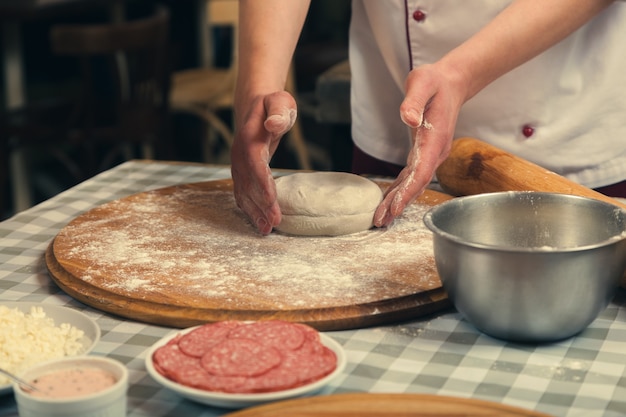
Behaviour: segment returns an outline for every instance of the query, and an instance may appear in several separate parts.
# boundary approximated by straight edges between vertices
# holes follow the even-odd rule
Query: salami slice
[[[153,359],[155,367],[159,373],[170,379],[183,385],[195,388],[213,391],[234,392],[241,392],[240,388],[246,381],[246,377],[222,377],[209,374],[200,364],[200,359],[189,356],[182,352],[177,345],[168,344],[156,350],[153,355]]]
[[[302,329],[293,323],[281,321],[260,321],[251,323],[233,330],[228,335],[229,338],[246,338],[258,341],[267,346],[272,346],[282,350],[283,349],[294,350],[299,348],[305,340],[305,335]]]
[[[322,378],[332,372],[335,368],[337,359],[335,353],[331,350],[322,345],[319,341],[315,340],[308,340],[301,348],[294,351],[290,350],[286,350],[280,351],[284,358],[278,366],[261,375],[249,378],[238,388],[243,393],[248,393],[271,392],[295,388],[315,381]]]
[[[182,336],[178,343],[182,351],[186,354],[191,356],[200,358],[205,354],[208,349],[225,339],[231,330],[243,324],[241,322],[233,321],[225,321],[223,322],[211,323],[201,326]]]
[[[321,354],[322,350],[325,346],[321,343],[321,339],[318,332],[314,329],[308,326],[303,325],[295,323],[294,325],[300,327],[305,337],[303,343],[296,352],[297,353],[301,354],[305,353],[312,356]]]
[[[221,376],[243,376],[248,377],[260,375],[279,365],[282,360],[282,356],[278,350],[271,346],[266,346],[252,339],[238,338],[230,338],[230,337],[213,346],[202,356],[200,361],[203,368],[211,374]]]
[[[182,352],[177,344],[168,343],[155,351],[153,355],[153,363],[156,369],[163,375],[173,380],[172,376],[176,369],[185,366],[199,365],[199,360],[195,358],[186,355]]]
[[[320,353],[314,356],[309,356],[307,362],[296,361],[300,364],[299,377],[299,382],[303,385],[316,381],[331,373],[336,368],[337,360],[336,354],[330,349],[322,345]]]
[[[298,374],[282,363],[280,365],[259,376],[247,378],[243,384],[237,388],[242,393],[255,393],[272,392],[294,388],[300,385]]]
[[[210,391],[229,392],[241,392],[241,387],[246,381],[246,377],[237,377],[219,376],[211,375],[198,364],[195,366],[182,366],[175,371],[171,379],[181,384],[191,387]]]

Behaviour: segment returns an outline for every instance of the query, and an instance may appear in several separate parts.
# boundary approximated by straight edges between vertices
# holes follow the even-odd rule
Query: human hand
[[[405,83],[406,96],[400,107],[400,116],[404,123],[411,128],[413,144],[405,167],[387,190],[383,200],[374,214],[374,225],[378,227],[388,226],[414,200],[421,194],[430,182],[437,168],[449,154],[459,111],[465,100],[467,89],[461,78],[453,72],[447,72],[433,64],[418,67],[410,72]]]
[[[250,101],[250,106],[238,115],[234,141],[231,152],[231,172],[234,185],[234,194],[237,205],[262,234],[267,235],[281,220],[281,213],[276,198],[276,190],[269,163],[282,137],[295,123],[297,113],[295,101],[292,96],[283,91],[258,97]]]

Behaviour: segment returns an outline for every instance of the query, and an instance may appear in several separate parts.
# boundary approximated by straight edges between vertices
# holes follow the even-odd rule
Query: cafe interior
[[[229,160],[233,134],[232,96],[235,77],[238,0],[0,0],[2,71],[0,121],[0,417],[117,417],[412,416],[623,417],[626,407],[626,205],[592,191],[473,138],[455,139],[453,152],[434,181],[387,227],[372,227],[372,215],[394,178],[348,175],[351,150],[349,41],[350,0],[313,0],[284,86],[298,102],[298,119],[270,162],[276,181],[299,175],[331,174],[327,193],[317,200],[341,205],[344,175],[364,181],[377,197],[363,230],[341,234],[290,234],[277,229],[263,236],[243,214],[234,198]],[[82,391],[81,382],[63,383],[50,372],[83,369],[106,371],[111,387],[62,399],[37,395],[43,380]],[[34,344],[60,346],[58,331],[74,346],[46,362]],[[520,179],[571,191],[550,193],[520,187]],[[472,180],[495,166],[496,174],[482,182]],[[406,17],[421,22],[426,15],[419,9]],[[326,215],[341,225],[351,215]],[[494,193],[493,184],[512,186]],[[467,188],[453,193],[456,184]]]
[[[6,218],[124,161],[137,158],[206,163],[228,163],[232,133],[231,94],[234,80],[236,16],[236,2],[128,0],[130,1],[3,2],[4,78],[2,85],[2,169],[0,193],[0,218]],[[273,167],[291,169],[347,170],[350,152],[348,101],[347,38],[350,10],[349,1],[320,0],[313,3],[294,58],[289,87],[299,103],[299,119],[296,132],[279,148],[272,162]],[[66,41],[74,35],[62,31],[68,25],[103,25],[150,15],[158,4],[167,9],[167,32],[159,48],[162,55],[151,70],[159,83],[157,92],[162,101],[154,103],[155,119],[128,116],[123,121],[111,115],[132,111],[119,106],[140,105],[139,98],[122,103],[114,99],[118,83],[115,72],[124,67],[108,65],[107,56],[88,50],[80,51]],[[325,105],[320,105],[316,88],[326,95]],[[110,133],[115,129],[121,129],[122,122],[129,134]],[[92,55],[90,60],[80,60],[82,53]],[[153,136],[145,143],[141,133]],[[202,98],[192,91],[201,91]]]

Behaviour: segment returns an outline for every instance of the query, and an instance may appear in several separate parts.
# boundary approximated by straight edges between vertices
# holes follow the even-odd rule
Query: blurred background
[[[348,171],[351,149],[349,111],[348,29],[350,16],[350,0],[314,0],[292,64],[293,91],[299,103],[300,145],[304,145],[304,151],[284,140],[272,162],[274,168]],[[7,126],[11,121],[16,107],[26,107],[32,103],[73,97],[81,88],[81,68],[76,58],[54,52],[50,40],[52,29],[59,24],[108,24],[112,21],[111,0],[0,0],[3,56],[2,114]],[[68,170],[67,163],[57,157],[50,144],[20,147],[21,168],[28,178],[25,182],[16,181],[12,158],[20,136],[1,129],[3,142],[0,208],[0,216],[3,220],[22,208],[45,200],[86,179]],[[204,22],[205,7],[212,1],[238,1],[234,0],[165,0],[158,2],[169,10],[168,61],[171,74],[208,65],[202,52],[208,42],[209,59],[214,66],[225,69],[232,63],[231,51],[235,41],[235,32],[229,24]],[[164,138],[169,143],[150,157],[161,160],[228,164],[228,143],[213,131],[211,141],[207,143],[207,136],[212,128],[196,113],[171,110],[168,114],[170,128]],[[111,153],[106,143],[95,148],[96,159],[107,159],[93,166],[89,176],[132,158],[145,158],[133,143],[130,152]],[[127,21],[148,16],[153,12],[156,2],[152,0],[115,0],[117,17]],[[14,86],[6,84],[15,68],[8,62],[15,53],[21,54],[21,75],[23,82],[23,106],[11,102],[10,91]],[[111,81],[96,67],[93,76],[97,84],[96,94],[108,95]],[[60,145],[68,158],[81,159],[80,142]],[[229,129],[233,117],[228,108],[214,112]],[[27,196],[28,203],[16,202],[16,187],[21,187],[21,196]],[[18,51],[13,50],[16,36],[20,42]],[[303,153],[308,161],[303,165]]]

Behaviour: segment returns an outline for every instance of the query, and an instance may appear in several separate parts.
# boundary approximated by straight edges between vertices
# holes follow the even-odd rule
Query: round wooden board
[[[289,400],[258,406],[227,414],[228,417],[271,417],[285,415],[292,417],[350,417],[354,416],[367,417],[401,416],[408,417],[479,417],[483,416],[514,417],[550,417],[549,415],[519,408],[482,400],[468,399],[452,397],[421,394],[355,393],[348,393],[304,398]]]
[[[219,320],[285,320],[306,323],[320,330],[336,330],[372,326],[426,315],[451,306],[437,276],[432,253],[432,237],[420,219],[429,208],[452,197],[428,189],[391,227],[338,237],[297,237],[274,233],[263,237],[248,223],[234,202],[231,179],[174,186],[140,193],[101,205],[77,217],[64,227],[50,244],[46,253],[46,264],[53,280],[69,295],[97,309],[143,322],[182,328]]]

